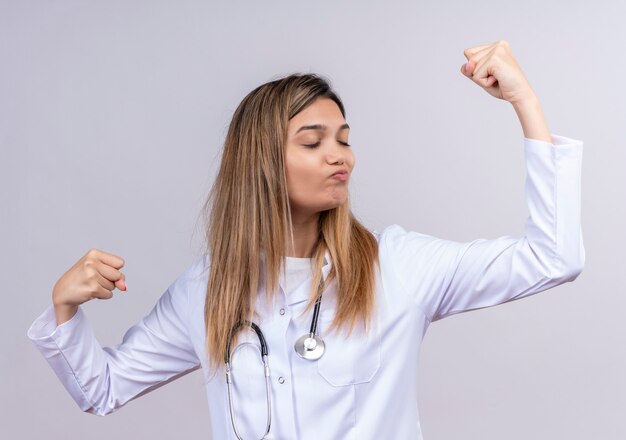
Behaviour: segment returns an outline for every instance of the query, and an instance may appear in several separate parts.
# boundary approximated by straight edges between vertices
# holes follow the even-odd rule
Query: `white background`
[[[625,156],[622,132],[626,119],[624,4],[614,1],[385,1],[66,1],[0,0],[0,281],[3,299],[0,333],[0,436],[4,438],[47,439],[208,438],[210,423],[201,375],[196,372],[140,398],[105,419],[82,413],[25,335],[30,323],[47,307],[54,282],[92,246],[124,257],[129,290],[108,301],[93,301],[83,306],[103,346],[119,343],[125,330],[147,313],[166,287],[188,266],[201,247],[202,223],[198,214],[216,171],[229,119],[241,99],[257,85],[293,72],[318,72],[329,77],[345,103],[357,163],[351,187],[354,211],[367,226],[377,230],[394,223],[428,234],[459,241],[521,234],[527,211],[524,202],[523,133],[511,104],[495,99],[459,72],[467,48],[506,39],[542,104],[551,132],[584,141],[583,180],[583,231],[587,256],[586,268],[577,280],[521,301],[450,317],[431,326],[424,342],[419,370],[421,422],[426,440],[471,439],[626,439],[626,333],[624,288]]]

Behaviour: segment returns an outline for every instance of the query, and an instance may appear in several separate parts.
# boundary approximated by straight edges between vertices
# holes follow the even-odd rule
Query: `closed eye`
[[[321,143],[321,141],[319,141],[314,144],[303,144],[303,146],[310,148],[314,148],[318,147]],[[346,146],[352,146],[346,142],[338,141],[336,141],[340,144]]]

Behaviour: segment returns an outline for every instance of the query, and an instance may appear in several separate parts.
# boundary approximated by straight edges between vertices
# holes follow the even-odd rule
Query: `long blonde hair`
[[[226,136],[219,172],[203,208],[207,222],[206,233],[206,250],[209,254],[210,263],[205,306],[206,348],[211,367],[223,362],[229,333],[234,326],[246,320],[252,320],[257,292],[262,281],[271,299],[277,287],[280,268],[285,259],[286,244],[282,238],[293,235],[285,168],[285,147],[289,120],[319,97],[329,98],[336,102],[345,119],[345,107],[326,79],[316,74],[293,74],[258,86],[244,98],[235,111]],[[347,201],[339,207],[319,213],[319,238],[313,253],[313,273],[312,290],[305,311],[309,312],[315,302],[326,250],[330,253],[332,267],[324,286],[336,277],[337,283],[337,307],[331,330],[346,326],[350,335],[358,321],[367,329],[375,304],[375,271],[378,261],[378,249],[375,237],[354,217]]]

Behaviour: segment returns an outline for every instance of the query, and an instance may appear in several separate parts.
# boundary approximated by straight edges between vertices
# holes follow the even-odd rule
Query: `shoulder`
[[[405,229],[404,227],[398,224],[393,224],[384,228],[381,232],[373,231],[372,232],[376,237],[379,243],[379,247],[383,247],[390,250],[400,248],[407,245],[418,246],[426,246],[436,244],[442,244],[448,241],[436,237],[418,232]]]
[[[203,254],[194,256],[191,262],[187,266],[176,278],[170,285],[168,291],[169,289],[171,295],[182,299],[183,297],[188,300],[190,294],[197,291],[205,291],[208,279],[209,259],[208,253],[201,253]]]
[[[208,253],[203,253],[198,256],[195,256],[184,272],[182,274],[180,278],[188,282],[194,282],[199,280],[204,277],[208,276],[209,264],[209,257]]]
[[[409,258],[410,259],[420,258],[431,259],[434,257],[448,256],[457,254],[463,248],[463,243],[452,241],[426,234],[406,229],[402,226],[397,224],[392,224],[384,229],[380,232],[375,232],[379,245],[379,251],[382,258],[401,259]]]

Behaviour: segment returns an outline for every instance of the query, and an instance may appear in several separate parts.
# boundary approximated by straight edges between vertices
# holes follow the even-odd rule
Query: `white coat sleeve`
[[[118,409],[133,399],[198,368],[200,363],[189,337],[188,328],[188,278],[198,265],[197,261],[172,283],[162,295],[150,313],[125,333],[122,343],[114,347],[101,347],[81,307],[71,319],[57,326],[53,306],[49,306],[32,324],[27,334],[52,368],[67,390],[82,410],[97,415],[106,415]]]
[[[457,313],[488,307],[529,296],[574,279],[582,272],[585,259],[581,226],[581,181],[582,141],[552,134],[552,143],[524,138],[524,146],[527,171],[525,193],[529,214],[525,224],[523,237],[503,236],[492,240],[480,239],[465,243],[446,240],[414,232],[408,232],[398,225],[389,226],[382,234],[382,248],[392,265],[397,278],[404,291],[410,295],[431,322]]]

